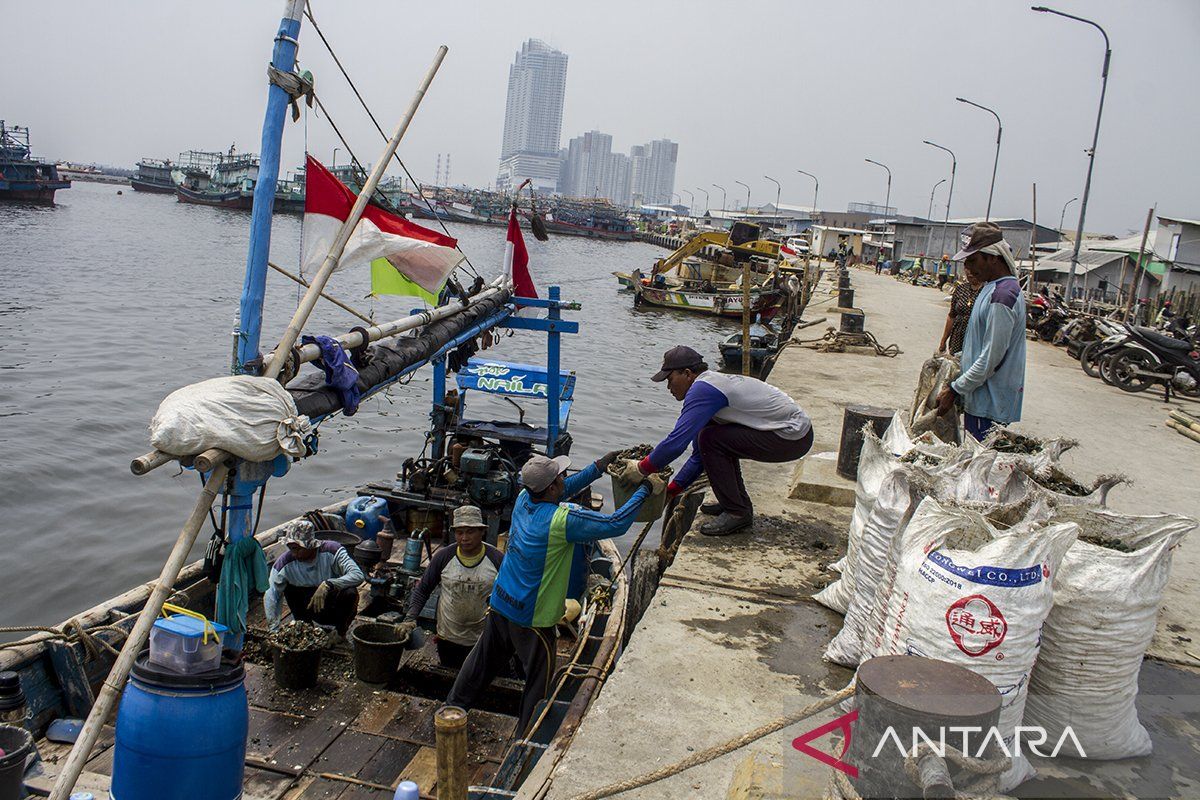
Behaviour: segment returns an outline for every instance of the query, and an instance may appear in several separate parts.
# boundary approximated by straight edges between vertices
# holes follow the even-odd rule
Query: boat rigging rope
[[[388,137],[367,104],[317,23],[311,11],[311,4],[306,1],[304,12],[327,50],[379,133],[386,142]],[[445,224],[436,213],[432,204],[425,195],[420,184],[413,176],[398,154],[394,152],[392,156],[402,169],[429,210],[431,215],[447,236],[452,236]],[[456,245],[457,249],[475,277],[479,275],[469,258],[461,248]]]
[[[102,651],[106,651],[115,658],[120,653],[112,644],[96,635],[101,632],[113,633],[123,639],[129,632],[117,626],[108,625],[85,629],[77,619],[72,619],[64,623],[61,629],[48,626],[10,626],[0,627],[0,634],[17,633],[33,633],[38,635],[12,642],[0,643],[0,650],[27,646],[53,640],[60,640],[69,643],[81,642],[93,658],[98,657]]]

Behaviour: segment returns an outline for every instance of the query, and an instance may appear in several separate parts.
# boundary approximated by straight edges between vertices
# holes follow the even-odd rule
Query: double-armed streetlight
[[[779,205],[781,193],[781,185],[779,181],[769,176],[764,175],[764,178],[774,183],[777,187],[777,198],[775,206],[775,220],[778,224],[780,217],[780,212]]]
[[[750,205],[750,188],[747,184],[740,181],[735,180],[734,183],[743,186],[746,190],[747,194],[747,198],[745,208],[745,214],[749,215]]]
[[[696,186],[696,191],[704,193],[706,202],[705,207],[705,212],[708,213],[710,204],[709,201],[709,192],[705,189]]]
[[[890,169],[887,165],[869,158],[865,158],[866,162],[879,166],[885,169],[887,173],[887,185],[884,210],[884,221],[886,227],[887,218],[890,212],[890,191],[892,179],[892,174]]]
[[[987,207],[985,214],[985,221],[990,220],[990,212],[998,164],[998,159],[1000,151],[1002,131],[1002,124],[999,115],[992,109],[959,96],[956,100],[981,109],[990,113],[995,117],[998,126],[993,171],[989,193]]]
[[[941,239],[941,248],[945,256],[947,230],[956,172],[956,155],[948,148],[932,142],[928,140],[923,140],[924,144],[931,146],[944,151],[951,155],[952,161],[952,171],[951,171],[949,192],[946,205],[946,210],[943,225]]]
[[[726,191],[724,187],[713,183],[713,187],[721,190],[722,194],[722,212],[726,211],[727,205],[727,200]]]
[[[1093,21],[1042,6],[1032,6],[1031,9],[1038,12],[1049,13],[1093,26],[1102,34],[1105,44],[1105,51],[1102,69],[1102,85],[1092,145],[1088,152],[1089,162],[1082,199],[1077,233],[1074,244],[1066,292],[1067,298],[1071,297],[1083,236],[1085,219],[1100,125],[1103,109],[1111,56],[1111,50],[1109,38],[1103,28]]]

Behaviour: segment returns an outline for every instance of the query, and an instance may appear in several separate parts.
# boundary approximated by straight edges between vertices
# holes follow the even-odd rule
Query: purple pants
[[[713,491],[724,512],[740,516],[752,513],[752,503],[745,487],[740,468],[741,459],[772,463],[793,461],[805,456],[814,443],[812,429],[800,439],[786,439],[771,431],[759,431],[742,425],[710,423],[699,433],[698,442],[701,459]]]
[[[982,441],[992,428],[1000,424],[988,418],[974,416],[970,414],[964,413],[964,428],[970,435],[978,441]]]

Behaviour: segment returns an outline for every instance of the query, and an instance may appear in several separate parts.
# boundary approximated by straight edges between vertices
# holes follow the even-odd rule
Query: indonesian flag
[[[518,220],[515,205],[510,212],[505,250],[504,265],[505,276],[513,286],[515,298],[537,298],[538,294],[528,269],[529,257]]]
[[[334,271],[382,258],[403,275],[425,290],[436,294],[452,270],[462,258],[455,239],[422,227],[372,204],[368,204],[352,233]],[[312,156],[306,158],[306,192],[303,231],[303,250],[302,269],[315,273],[329,253],[342,223],[348,218],[357,196]]]
[[[788,256],[794,256],[798,253],[796,251],[790,248],[785,244],[780,244],[780,251],[783,255]]]

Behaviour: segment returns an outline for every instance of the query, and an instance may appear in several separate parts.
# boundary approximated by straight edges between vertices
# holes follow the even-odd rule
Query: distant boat
[[[130,180],[132,188],[137,191],[172,194],[175,190],[175,186],[172,176],[172,170],[174,166],[170,160],[150,159],[143,159],[137,163],[137,172]]]
[[[258,176],[259,159],[257,154],[236,153],[232,147],[226,154],[206,151],[189,151],[180,156],[180,163],[172,172],[174,191],[179,202],[233,209],[249,210],[253,207],[254,191]],[[303,213],[304,207],[304,179],[301,171],[287,179],[278,179],[273,207],[275,211]]]
[[[71,182],[61,177],[56,165],[33,158],[31,152],[28,127],[8,126],[0,119],[0,200],[29,202],[53,206],[55,191],[70,188]]]

